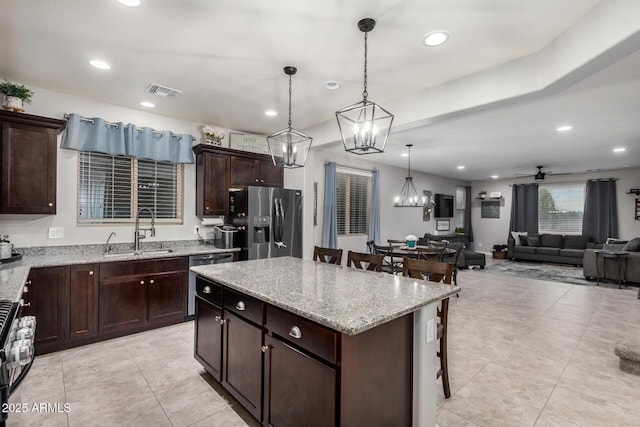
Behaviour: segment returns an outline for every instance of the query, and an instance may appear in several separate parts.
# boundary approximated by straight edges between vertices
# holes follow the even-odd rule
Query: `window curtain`
[[[369,218],[369,223],[368,240],[373,241],[377,245],[379,244],[380,234],[380,179],[380,174],[379,170],[372,170],[371,183],[370,209]]]
[[[512,190],[512,202],[510,224],[509,231],[518,231],[536,235],[538,234],[538,184],[514,184]]]
[[[324,206],[323,209],[323,223],[322,246],[329,248],[337,248],[337,207],[336,184],[336,162],[328,162],[325,166]]]
[[[602,180],[591,180],[587,181],[586,188],[584,212],[582,232],[583,236],[587,237],[592,241],[603,243],[609,237],[618,238],[617,200],[615,179],[604,179]]]
[[[473,252],[474,248],[474,242],[472,225],[471,220],[472,207],[471,186],[465,186],[465,203],[464,218],[464,222],[463,226],[468,239],[468,245],[467,249]]]
[[[138,128],[134,124],[112,123],[100,118],[85,118],[80,115],[73,113],[68,116],[66,128],[62,139],[61,148],[83,151],[97,152],[115,156],[124,156],[176,163],[194,163],[194,158],[192,150],[192,138],[190,134],[176,135],[168,131],[157,131],[150,128]]]

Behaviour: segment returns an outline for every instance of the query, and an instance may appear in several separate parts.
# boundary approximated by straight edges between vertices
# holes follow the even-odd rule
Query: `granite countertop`
[[[348,335],[355,335],[419,309],[424,306],[460,292],[460,287],[383,273],[372,272],[289,257],[282,257],[222,264],[191,267],[191,270],[202,276],[234,289]]]
[[[203,254],[237,252],[240,248],[226,249],[218,249],[213,246],[201,244],[197,241],[180,241],[156,242],[143,245],[141,254],[134,255],[130,244],[113,244],[114,249],[111,256],[104,256],[105,245],[79,245],[26,248],[18,248],[14,251],[23,254],[22,260],[15,262],[0,265],[0,299],[10,300],[15,302],[20,299],[23,287],[26,281],[31,268],[70,265],[163,258]],[[161,253],[157,251],[169,249],[172,251]]]

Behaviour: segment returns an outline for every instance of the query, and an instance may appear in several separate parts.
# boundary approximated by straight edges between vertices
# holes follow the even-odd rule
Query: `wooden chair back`
[[[343,250],[339,249],[327,248],[316,246],[314,248],[313,260],[319,262],[332,264],[341,265],[342,256]]]
[[[375,254],[375,242],[374,240],[370,240],[366,242],[367,248],[369,254]]]
[[[389,273],[394,274],[401,271],[401,268],[399,264],[399,257],[394,259],[394,255],[393,251],[395,246],[390,245],[386,246],[374,245],[374,254],[383,255],[383,262],[382,271]]]
[[[389,245],[394,246],[406,246],[408,241],[404,240],[388,239],[387,241]]]
[[[451,284],[453,275],[454,265],[451,263],[446,263],[437,261],[409,258],[404,258],[402,271],[404,276],[406,276],[418,279],[424,279],[435,282],[442,282],[446,284]]]
[[[370,271],[374,271],[381,272],[383,264],[384,256],[382,255],[370,254],[348,251],[347,266],[349,267],[353,266],[358,269],[365,269]],[[363,264],[366,266],[365,268]]]

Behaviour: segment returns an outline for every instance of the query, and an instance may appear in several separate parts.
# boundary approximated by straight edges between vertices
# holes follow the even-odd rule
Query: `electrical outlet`
[[[434,319],[431,319],[427,321],[426,342],[429,343],[435,340],[435,323]]]
[[[48,238],[51,239],[56,239],[63,238],[64,236],[64,228],[62,227],[49,227],[48,230]]]

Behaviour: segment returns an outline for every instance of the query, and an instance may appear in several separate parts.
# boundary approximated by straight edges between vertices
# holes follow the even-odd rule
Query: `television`
[[[454,205],[454,196],[450,195],[439,194],[435,194],[435,200],[436,205],[434,209],[434,218],[449,218],[453,217]]]

